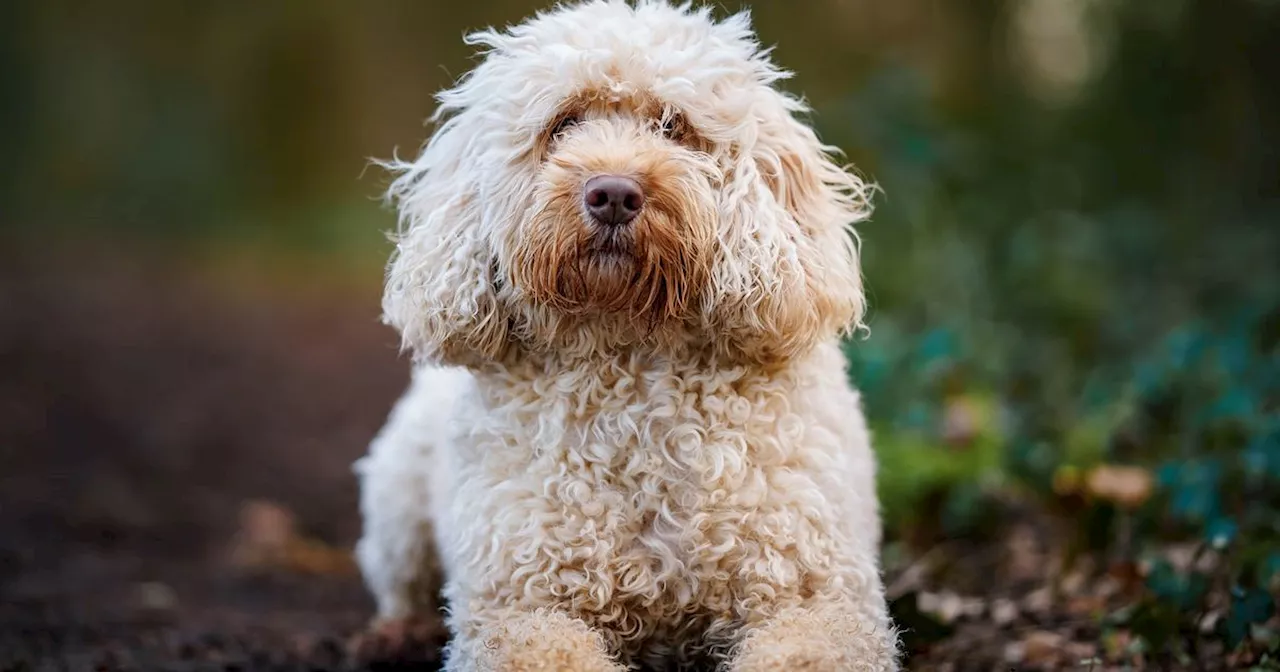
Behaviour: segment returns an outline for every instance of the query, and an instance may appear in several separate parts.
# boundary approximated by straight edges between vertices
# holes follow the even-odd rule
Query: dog
[[[706,9],[654,0],[590,0],[543,11],[517,26],[471,33],[466,42],[483,48],[477,66],[438,96],[434,131],[415,159],[382,162],[394,175],[387,193],[400,219],[385,284],[383,314],[415,361],[411,382],[357,466],[364,529],[355,554],[377,606],[376,624],[404,623],[446,606],[445,670],[596,672],[631,669],[816,670],[897,670],[897,635],[887,611],[878,559],[881,531],[872,448],[858,393],[848,382],[841,338],[861,328],[865,303],[854,224],[870,216],[872,189],[803,120],[807,105],[777,86],[791,74],[772,63],[744,12],[719,20]]]

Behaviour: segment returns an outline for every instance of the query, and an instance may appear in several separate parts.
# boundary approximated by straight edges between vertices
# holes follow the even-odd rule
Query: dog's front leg
[[[499,608],[492,610],[479,610],[453,624],[455,635],[446,649],[445,671],[453,672],[623,672],[627,669],[610,654],[602,636],[583,621],[560,612],[544,609],[526,611],[507,608]]]
[[[730,672],[771,672],[784,670],[799,672],[892,672],[899,669],[896,653],[896,637],[887,620],[879,615],[880,609],[867,609],[855,604],[827,604],[820,603],[786,609],[743,630],[742,636],[727,667]]]
[[[377,605],[376,624],[398,627],[406,622],[435,617],[442,576],[439,557],[434,546],[431,495],[429,471],[438,462],[433,444],[439,434],[430,415],[422,411],[431,401],[425,386],[415,385],[398,402],[385,425],[371,444],[369,454],[357,461],[356,469],[360,482],[360,499],[363,527],[355,552],[361,571]]]

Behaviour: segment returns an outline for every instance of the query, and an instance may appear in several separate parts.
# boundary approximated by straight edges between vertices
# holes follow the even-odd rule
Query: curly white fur
[[[451,631],[446,667],[452,670],[607,670],[716,663],[730,670],[895,670],[899,663],[877,563],[880,531],[872,452],[857,393],[847,384],[839,337],[861,323],[863,296],[853,224],[868,216],[867,185],[831,160],[831,152],[797,116],[806,106],[774,86],[785,76],[759,47],[743,13],[717,23],[707,11],[653,1],[597,0],[558,8],[512,28],[473,34],[468,41],[487,47],[483,62],[439,98],[438,128],[414,162],[390,162],[402,226],[388,276],[383,310],[417,360],[412,383],[358,468],[366,528],[356,552],[383,619],[405,619],[433,608],[441,569]],[[647,198],[637,219],[619,231],[593,224],[582,206],[583,183],[601,172],[631,176]]]

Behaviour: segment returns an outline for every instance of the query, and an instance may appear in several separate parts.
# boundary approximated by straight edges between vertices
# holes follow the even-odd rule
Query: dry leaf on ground
[[[1089,472],[1086,478],[1086,488],[1089,495],[1130,509],[1139,507],[1150,498],[1154,487],[1154,480],[1150,472],[1142,467],[1114,465],[1100,465]]]
[[[336,548],[318,540],[308,538],[298,532],[295,517],[289,510],[275,503],[264,501],[250,501],[241,508],[240,528],[233,542],[230,561],[238,567],[253,569],[278,569],[309,574],[344,575],[354,573],[356,569],[350,550]]]

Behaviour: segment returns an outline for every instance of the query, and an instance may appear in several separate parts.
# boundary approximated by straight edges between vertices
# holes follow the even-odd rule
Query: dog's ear
[[[442,124],[414,162],[393,161],[384,165],[398,174],[387,194],[399,209],[399,232],[394,238],[396,248],[389,263],[383,300],[383,320],[401,332],[403,348],[412,350],[416,359],[441,364],[467,364],[499,357],[507,343],[508,319],[495,291],[494,262],[491,227],[486,225],[477,172],[466,169],[472,120],[465,111]]]
[[[800,263],[805,272],[808,297],[826,323],[842,332],[862,326],[865,304],[859,257],[859,240],[852,226],[870,216],[872,189],[855,174],[835,161],[839,149],[822,144],[812,128],[789,114],[781,117],[779,127],[762,136],[756,157],[776,202],[783,206],[799,235],[796,240]]]
[[[807,110],[802,102],[775,91],[767,106],[775,108],[761,113],[757,137],[752,147],[742,148],[731,164],[729,191],[746,195],[725,209],[730,213],[724,238],[728,243],[727,257],[737,257],[738,277],[729,279],[739,287],[726,298],[737,314],[729,323],[740,355],[763,362],[788,358],[802,353],[817,343],[861,326],[865,308],[858,241],[852,225],[870,215],[870,187],[833,160],[836,149],[822,143],[811,128],[793,115]]]

